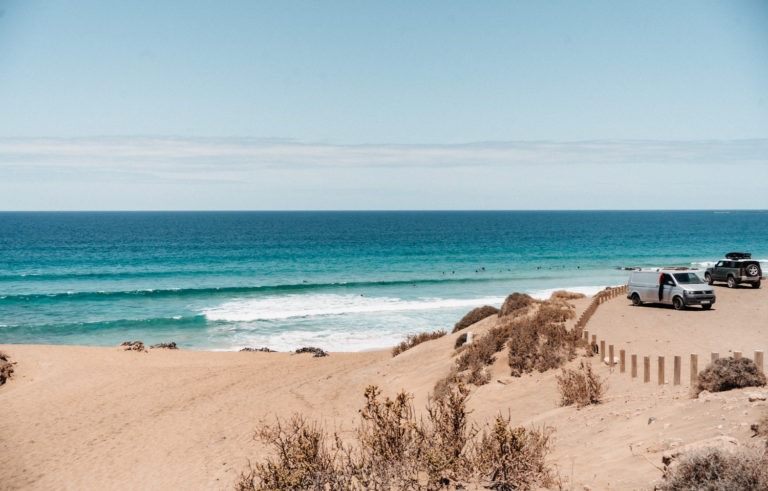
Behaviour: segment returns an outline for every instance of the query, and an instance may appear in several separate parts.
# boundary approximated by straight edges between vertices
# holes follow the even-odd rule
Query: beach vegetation
[[[554,481],[553,473],[546,461],[546,457],[551,450],[551,437],[553,432],[552,428],[538,429],[534,428],[514,427],[510,424],[510,419],[498,414],[492,427],[484,432],[478,446],[475,462],[483,479],[491,483],[486,488],[505,491],[538,489],[551,485]]]
[[[516,292],[509,295],[504,301],[498,314],[499,317],[504,317],[512,315],[518,315],[521,311],[525,311],[537,302],[529,295]]]
[[[499,314],[499,308],[487,305],[485,306],[477,307],[466,314],[460,321],[456,323],[452,331],[453,334],[491,316]]]
[[[668,466],[665,470],[662,481],[655,489],[662,491],[726,490],[731,491],[747,491],[768,489],[768,452],[764,449],[758,449],[746,448],[735,451],[714,447],[710,447],[690,452],[682,456],[678,461]]]
[[[400,343],[392,349],[392,356],[394,357],[424,342],[440,338],[446,335],[446,331],[442,330],[437,330],[439,331],[421,333],[408,335],[405,340]]]
[[[143,342],[141,341],[137,340],[135,341],[125,341],[120,345],[127,351],[132,351],[145,352],[147,351]]]
[[[245,347],[243,348],[238,351],[245,352],[275,352],[275,350],[273,350],[267,347],[256,348],[250,347]]]
[[[312,353],[314,357],[323,357],[328,356],[328,353],[320,348],[314,347],[301,347],[294,352],[297,354],[308,353]]]
[[[578,369],[562,369],[562,373],[557,376],[558,389],[561,397],[560,403],[562,406],[575,405],[578,407],[584,407],[591,404],[600,404],[606,388],[605,382],[593,372],[591,364],[582,360]]]
[[[751,425],[751,429],[755,432],[753,436],[764,438],[767,449],[768,447],[768,413],[765,413],[761,419],[758,423]]]
[[[565,321],[573,317],[573,311],[566,303],[558,301],[548,301],[542,303],[533,318],[520,318],[509,324],[511,332],[507,343],[510,372],[512,376],[519,376],[536,370],[540,372],[558,368],[575,358],[577,349],[586,347],[579,329],[568,330],[564,325]]]
[[[170,349],[175,350],[179,348],[175,342],[170,342],[168,343],[161,343],[155,344],[150,346],[151,349]]]
[[[469,394],[468,388],[460,383],[450,387],[440,396],[432,395],[426,409],[426,417],[416,418],[411,395],[401,391],[395,398],[382,397],[379,387],[370,386],[365,389],[365,401],[355,433],[355,441],[344,443],[337,434],[330,436],[322,428],[298,415],[259,430],[254,436],[272,449],[273,455],[262,462],[252,463],[242,472],[236,485],[237,491],[288,490],[361,490],[380,489],[416,490],[465,489],[470,485],[496,489],[536,489],[551,482],[552,472],[545,459],[551,450],[550,430],[543,431],[511,426],[509,418],[497,417],[493,425],[480,436],[477,428],[470,420],[466,405]]]
[[[10,357],[6,354],[4,352],[0,352],[0,385],[3,385],[12,375],[14,371],[13,365],[10,361]]]
[[[697,386],[695,392],[697,396],[701,391],[718,392],[739,388],[765,386],[766,384],[766,376],[760,371],[752,360],[747,358],[740,358],[728,357],[726,358],[720,358],[714,361],[698,374]]]
[[[572,292],[563,290],[559,290],[552,293],[550,299],[554,301],[564,301],[566,302],[581,299],[586,297],[586,295],[581,293]]]

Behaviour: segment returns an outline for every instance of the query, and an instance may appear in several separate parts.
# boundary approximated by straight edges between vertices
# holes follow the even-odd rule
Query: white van
[[[705,282],[699,275],[699,271],[694,269],[672,268],[654,268],[631,271],[628,283],[627,298],[631,300],[633,305],[638,306],[644,303],[653,303],[673,305],[676,310],[681,310],[691,305],[699,305],[704,309],[710,309],[715,302],[715,290]]]

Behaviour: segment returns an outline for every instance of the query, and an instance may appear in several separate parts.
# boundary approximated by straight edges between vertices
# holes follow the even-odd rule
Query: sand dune
[[[375,383],[390,397],[403,389],[413,394],[416,408],[423,408],[436,381],[450,372],[456,334],[425,343],[392,359],[390,352],[338,353],[319,359],[307,354],[247,352],[224,353],[153,349],[145,353],[109,348],[21,345],[0,345],[16,364],[14,377],[0,389],[0,481],[3,489],[230,489],[248,461],[264,456],[265,448],[251,437],[259,425],[298,412],[343,433],[355,427],[365,387]],[[698,353],[701,370],[713,351],[725,356],[736,350],[751,358],[754,350],[768,350],[768,290],[717,288],[718,303],[709,311],[633,306],[622,296],[602,304],[586,328],[615,349],[653,358],[651,383],[610,368],[592,358],[609,387],[604,403],[582,409],[559,407],[555,371],[511,378],[503,352],[492,369],[492,383],[474,389],[469,402],[474,420],[481,424],[500,412],[511,417],[514,423],[552,426],[557,430],[551,460],[574,489],[650,489],[659,477],[663,451],[725,434],[746,443],[750,441],[750,426],[768,411],[766,401],[749,402],[748,393],[767,392],[766,388],[737,390],[697,399],[689,398],[689,354]],[[683,357],[682,385],[672,385],[672,359],[676,355]],[[668,360],[666,384],[657,385],[656,359],[661,354]],[[470,328],[478,337],[492,324],[492,318]],[[577,310],[585,310],[589,300],[578,300]]]

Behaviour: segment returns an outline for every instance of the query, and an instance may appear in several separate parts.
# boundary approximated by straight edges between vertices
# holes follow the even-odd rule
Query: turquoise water
[[[559,288],[592,294],[607,286],[624,284],[628,275],[620,267],[683,266],[703,267],[732,250],[749,251],[768,266],[768,211],[543,211],[539,212],[160,212],[0,213],[0,343],[28,343],[110,345],[137,338],[149,344],[174,341],[185,349],[224,350],[266,346],[283,351],[311,345],[339,352],[391,347],[410,333],[448,329],[471,308],[486,304],[499,306],[509,292],[525,292],[542,298]]]

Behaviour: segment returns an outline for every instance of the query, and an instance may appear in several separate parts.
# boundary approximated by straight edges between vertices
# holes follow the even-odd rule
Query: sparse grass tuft
[[[581,361],[579,370],[569,369],[563,369],[562,374],[557,376],[558,387],[561,398],[561,405],[564,406],[575,404],[579,407],[600,403],[606,389],[605,382],[598,377],[592,370],[591,364]]]
[[[705,390],[712,392],[720,392],[738,388],[762,386],[766,385],[766,376],[760,372],[754,362],[747,358],[738,358],[729,357],[727,358],[721,358],[716,360],[699,373],[696,391],[696,395]]]
[[[472,310],[463,317],[453,328],[452,333],[456,333],[456,332],[472,325],[488,317],[499,313],[499,309],[492,306],[486,306],[479,307]]]
[[[421,343],[431,340],[437,339],[446,335],[446,332],[442,330],[438,330],[430,333],[421,333],[413,335],[408,335],[405,340],[392,349],[392,356],[394,357]]]

